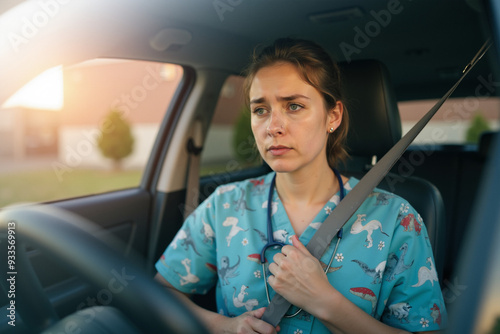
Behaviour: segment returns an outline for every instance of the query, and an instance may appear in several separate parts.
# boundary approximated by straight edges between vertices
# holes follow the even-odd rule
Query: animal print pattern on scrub
[[[334,241],[319,260],[324,269],[330,264],[327,277],[331,285],[366,313],[392,326],[412,332],[441,329],[446,325],[446,312],[424,223],[418,214],[407,201],[391,193],[375,189],[343,228],[343,237],[334,255]],[[295,234],[279,196],[275,190],[268,204],[268,193],[274,172],[261,177],[218,187],[187,219],[156,265],[158,272],[175,287],[185,293],[205,294],[214,286],[218,312],[231,317],[269,305],[266,296],[264,277],[269,275],[268,267],[279,249],[267,249],[264,266],[260,262],[260,254],[263,247],[268,241],[267,228],[267,211],[271,210],[272,235],[276,241],[291,245],[291,237]],[[281,333],[328,333],[328,329],[317,319],[305,311],[295,317],[283,319],[280,324]],[[324,206],[298,238],[305,246],[327,217],[338,205],[341,196],[337,192]],[[352,178],[344,185],[347,193],[357,184],[358,180]],[[276,293],[269,286],[270,298]]]

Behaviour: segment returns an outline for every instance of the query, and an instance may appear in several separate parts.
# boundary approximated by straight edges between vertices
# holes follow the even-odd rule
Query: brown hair
[[[324,99],[326,109],[329,110],[335,107],[337,102],[343,100],[340,71],[337,65],[326,52],[324,49],[315,43],[307,40],[287,38],[278,39],[271,45],[266,47],[257,55],[255,51],[251,62],[246,71],[246,77],[244,86],[247,105],[249,104],[249,95],[250,87],[255,76],[260,69],[273,65],[279,62],[287,62],[296,66],[304,80],[319,91]],[[344,104],[343,118],[341,123],[338,128],[334,132],[330,134],[327,142],[327,159],[330,167],[333,168],[337,165],[338,161],[344,161],[348,155],[344,146],[347,135],[349,119],[345,105]]]

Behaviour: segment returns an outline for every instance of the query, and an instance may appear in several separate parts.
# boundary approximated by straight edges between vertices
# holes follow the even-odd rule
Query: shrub
[[[133,149],[134,140],[129,122],[123,118],[121,111],[115,109],[110,111],[106,116],[102,124],[100,131],[100,135],[98,139],[98,146],[103,156],[112,160],[115,169],[121,169],[121,164],[123,159],[132,153]]]
[[[476,113],[472,120],[470,125],[466,133],[466,142],[471,143],[478,143],[481,135],[483,132],[491,130],[490,129],[490,127],[486,119],[482,114],[478,113]]]

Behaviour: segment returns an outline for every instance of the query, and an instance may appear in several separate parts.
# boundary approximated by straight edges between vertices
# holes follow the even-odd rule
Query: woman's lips
[[[291,148],[284,146],[272,146],[267,150],[274,156],[280,156],[286,154],[289,150],[290,152]]]

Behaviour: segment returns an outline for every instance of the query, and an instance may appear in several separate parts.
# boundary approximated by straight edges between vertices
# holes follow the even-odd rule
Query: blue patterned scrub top
[[[437,330],[444,327],[446,320],[446,311],[436,272],[431,248],[426,229],[419,214],[404,199],[385,191],[376,189],[365,201],[344,227],[343,236],[327,275],[331,284],[347,298],[367,313],[389,325],[412,332],[419,331]],[[272,225],[274,239],[290,245],[294,232],[284,208],[275,189],[272,203],[268,203],[268,193],[271,181],[275,173],[273,172],[259,178],[219,186],[187,219],[156,265],[158,272],[177,289],[186,293],[206,294],[215,284],[218,312],[227,316],[234,316],[268,305],[259,254],[267,240],[267,206],[272,205]],[[321,322],[303,310],[294,318],[284,318],[280,323],[281,333],[330,333]],[[340,198],[338,193],[333,196],[298,239],[306,246],[318,228],[338,203]],[[336,242],[336,237],[321,259],[322,264],[329,264]],[[350,191],[359,181],[351,177],[345,185],[346,192]],[[270,249],[266,254],[266,262],[271,261],[277,250]],[[275,293],[269,285],[271,298]]]

